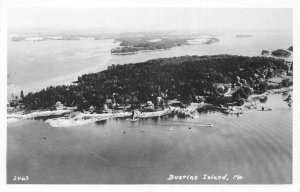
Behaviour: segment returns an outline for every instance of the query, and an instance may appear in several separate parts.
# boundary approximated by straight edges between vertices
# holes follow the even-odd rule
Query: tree
[[[290,83],[289,79],[283,79],[282,82],[282,86],[287,87],[289,86],[289,81]]]
[[[265,82],[263,82],[259,84],[259,92],[261,93],[265,93],[263,92],[267,91],[267,83]]]

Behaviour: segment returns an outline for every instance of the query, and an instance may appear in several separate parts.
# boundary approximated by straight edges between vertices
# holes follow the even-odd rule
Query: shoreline
[[[77,112],[75,107],[65,107],[60,110],[49,111],[51,110],[37,110],[30,113],[25,113],[25,111],[19,111],[15,112],[7,113],[7,124],[18,122],[19,120],[38,119],[43,119],[53,127],[67,127],[83,125],[104,121],[108,119],[117,118],[126,118],[131,117],[132,111],[127,112],[121,111],[116,111],[108,113],[101,113],[97,114],[93,113],[87,113]],[[168,115],[175,114],[185,117],[192,118],[197,118],[199,117],[196,112],[199,110],[203,110],[205,111],[211,109],[227,114],[235,114],[237,115],[242,114],[247,111],[256,110],[262,102],[259,101],[260,98],[275,94],[279,94],[284,92],[293,91],[293,87],[285,87],[287,88],[275,89],[267,90],[265,93],[257,95],[257,94],[250,95],[249,97],[242,106],[231,106],[227,107],[223,106],[219,107],[208,103],[192,103],[188,106],[184,108],[170,106],[161,111],[147,112],[140,112],[138,109],[136,119],[142,119],[159,117]]]
[[[236,115],[242,114],[245,112],[243,111],[248,111],[257,110],[258,108],[259,107],[264,107],[266,106],[260,106],[264,102],[258,101],[262,98],[264,98],[268,96],[268,95],[279,94],[281,93],[293,91],[293,87],[292,86],[290,87],[286,87],[278,89],[272,89],[268,90],[264,93],[260,94],[256,94],[250,95],[243,105],[241,106],[229,106],[224,112],[224,113],[229,114],[238,114]],[[270,108],[266,107],[266,112],[267,111],[273,110]]]
[[[172,48],[176,48],[174,47],[170,48],[160,49],[152,49],[154,50],[147,49],[143,49],[138,51],[128,52],[113,53],[110,54],[112,55],[127,55],[138,54],[144,52],[151,52],[158,51],[171,50]],[[181,46],[177,46],[175,47],[179,47]]]
[[[116,53],[112,53],[111,51],[111,55],[128,55],[137,54],[141,51],[136,51],[134,52],[130,52]]]

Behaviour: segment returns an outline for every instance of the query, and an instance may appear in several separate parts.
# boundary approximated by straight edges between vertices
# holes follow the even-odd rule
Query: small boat
[[[128,118],[130,119],[125,119],[131,121],[131,122],[135,122],[139,119],[138,118],[132,119]]]
[[[272,108],[264,107],[263,107],[259,110],[257,111],[272,111]]]
[[[213,127],[215,125],[211,123],[207,123],[205,124],[199,124],[195,126],[202,127]],[[190,126],[189,129],[191,129]]]

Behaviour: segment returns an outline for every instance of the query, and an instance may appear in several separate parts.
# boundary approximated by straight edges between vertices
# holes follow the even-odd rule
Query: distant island
[[[220,40],[214,37],[208,39],[207,40],[205,43],[208,44],[212,44],[220,41]]]
[[[270,51],[266,50],[262,50],[261,56],[262,55],[269,55],[270,53]]]
[[[87,33],[80,31],[74,32],[66,31],[63,31],[59,32],[34,32],[18,34],[10,34],[9,36],[12,42],[18,42],[27,41],[32,42],[55,41],[61,40],[63,41],[68,40],[72,41],[85,40],[95,40],[108,39],[112,39],[117,38],[119,34],[113,34],[101,32],[93,32]]]
[[[149,36],[145,35],[147,36],[136,37],[124,36],[126,37],[117,38],[116,41],[120,42],[120,46],[111,50],[112,55],[113,54],[132,54],[137,53],[140,51],[145,51],[164,50],[171,49],[171,48],[184,45],[192,45],[188,42],[195,39],[192,37],[188,37],[182,38],[174,36],[163,37],[159,36]],[[212,44],[220,41],[218,39],[214,37],[210,37],[208,38],[202,39],[201,43],[204,44]]]
[[[288,51],[283,49],[279,49],[272,51],[266,50],[262,50],[261,55],[265,56],[269,56],[269,55],[277,57],[281,57],[283,58],[291,56],[291,53],[289,53],[293,51],[293,46],[290,46],[288,49]]]
[[[155,41],[151,41],[153,40],[152,38],[147,36],[137,38],[135,37],[126,37],[118,38],[115,40],[121,42],[119,47],[112,49],[111,52],[113,54],[128,53],[132,53],[140,51],[144,51],[163,50],[173,48],[173,47],[178,46],[187,45],[187,38],[168,37],[155,39]]]
[[[56,36],[38,35],[32,35],[28,36],[24,35],[19,35],[21,36],[15,36],[11,37],[11,40],[15,42],[22,41],[40,42],[41,41],[59,40],[85,40],[90,39],[97,40],[95,39],[100,37],[88,36],[74,36],[70,35]],[[104,39],[104,37],[101,37],[101,39]]]
[[[291,53],[285,50],[281,49],[278,49],[274,51],[273,50],[271,54],[274,56],[279,57],[287,57],[291,56]]]
[[[237,33],[236,38],[246,38],[253,37],[253,35],[247,34],[238,34]]]
[[[120,42],[119,46],[110,50],[111,54],[115,55],[119,55],[136,54],[140,52],[152,51],[165,50],[170,49],[174,47],[186,45],[194,45],[189,41],[196,41],[196,44],[211,44],[219,42],[219,39],[211,36],[205,37],[201,34],[196,33],[188,34],[183,35],[177,32],[170,31],[168,32],[156,32],[134,33],[136,32],[128,33],[117,33],[113,34],[99,33],[88,33],[86,34],[81,32],[67,33],[69,32],[53,33],[43,33],[15,34],[11,35],[10,39],[14,42],[19,42],[23,41],[36,42],[59,40],[65,41],[66,40],[74,41],[83,40],[93,40],[112,39],[116,42]]]

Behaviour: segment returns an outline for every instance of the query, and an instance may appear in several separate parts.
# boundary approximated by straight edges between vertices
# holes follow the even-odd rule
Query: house
[[[248,82],[244,79],[242,79],[241,78],[240,83],[245,84]]]
[[[131,106],[129,105],[118,105],[116,109],[118,110],[129,111],[131,110]]]
[[[158,96],[157,98],[157,102],[160,103],[162,102],[162,97]]]
[[[224,93],[225,91],[225,86],[223,85],[217,85],[216,88],[219,93]]]
[[[169,106],[180,107],[183,105],[180,101],[176,100],[168,100],[167,102]]]
[[[117,103],[113,103],[112,106],[114,109],[118,108],[118,104]]]
[[[106,104],[103,105],[104,110],[108,110],[108,105]]]
[[[90,106],[89,111],[90,112],[94,112],[95,111],[95,107],[94,106]]]
[[[63,105],[60,101],[57,101],[55,105],[53,106],[57,109],[55,110],[62,110],[64,106]]]
[[[112,99],[106,99],[106,104],[112,104]]]
[[[196,96],[198,95],[195,96],[198,103],[201,103],[205,101],[205,97],[203,96]]]
[[[259,75],[255,73],[254,76],[255,79],[259,78]]]
[[[147,101],[147,106],[153,106],[153,105],[152,101]]]
[[[280,73],[282,75],[287,75],[286,71],[285,70],[281,70]]]
[[[159,96],[157,98],[157,104],[160,106],[164,105],[163,104],[163,98]]]
[[[106,99],[105,105],[107,105],[103,107],[105,108],[106,106],[108,108],[112,108],[112,103],[113,105],[112,99]]]

